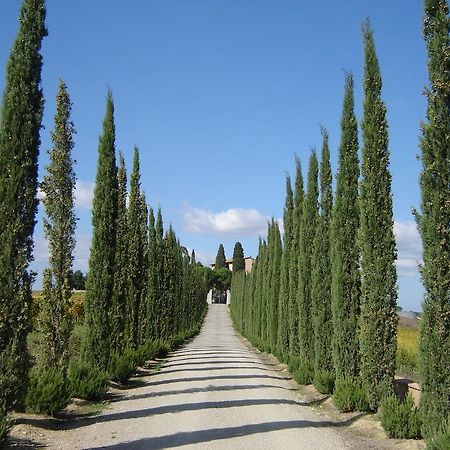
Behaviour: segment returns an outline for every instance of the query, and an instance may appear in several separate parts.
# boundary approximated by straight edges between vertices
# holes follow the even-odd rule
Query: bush
[[[123,382],[130,378],[135,372],[136,367],[139,363],[140,356],[139,351],[134,351],[129,349],[125,349],[121,355],[117,353],[113,355],[109,364],[108,368],[108,372],[112,380],[119,382]]]
[[[294,372],[293,375],[294,379],[300,384],[305,385],[312,384],[314,375],[314,369],[313,364],[312,364],[308,361],[302,361]]]
[[[320,370],[315,373],[314,380],[314,385],[317,390],[323,394],[332,394],[334,389],[335,381],[335,376],[333,372],[325,370]]]
[[[37,413],[41,413],[53,416],[57,412],[61,410],[67,406],[71,397],[71,391],[69,383],[67,379],[61,372],[54,370],[39,370],[33,369],[30,374],[30,378],[28,388],[25,399],[26,412]]]
[[[108,374],[100,371],[96,368],[82,362],[75,360],[69,365],[68,376],[73,396],[79,398],[89,400],[96,400],[106,393],[108,378]]]
[[[300,358],[299,358],[296,356],[292,356],[289,361],[288,367],[290,372],[293,374],[298,368],[300,365]]]
[[[380,421],[384,429],[390,438],[405,439],[421,439],[421,429],[422,423],[420,411],[415,406],[412,396],[408,395],[403,402],[399,401],[396,396],[390,396],[382,400],[379,412]]]
[[[7,435],[10,428],[10,423],[8,418],[6,409],[4,401],[1,401],[0,404],[0,449],[2,444],[6,439]]]
[[[450,449],[450,417],[440,428],[438,432],[427,442],[427,450],[446,450]]]
[[[368,411],[369,407],[367,393],[359,381],[345,378],[336,382],[334,391],[333,400],[334,404],[340,412],[363,411]]]

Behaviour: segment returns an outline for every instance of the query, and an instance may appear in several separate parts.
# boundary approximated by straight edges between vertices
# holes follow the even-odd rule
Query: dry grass
[[[398,343],[396,363],[397,363],[397,374],[413,379],[415,381],[419,381],[418,376],[418,355],[419,333],[417,329],[406,327],[399,325],[398,330],[397,343]]]

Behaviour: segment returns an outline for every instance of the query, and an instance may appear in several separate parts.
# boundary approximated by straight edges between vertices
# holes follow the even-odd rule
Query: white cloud
[[[396,239],[398,253],[397,268],[399,275],[408,276],[414,276],[418,275],[418,265],[422,263],[422,242],[415,222],[411,221],[406,221],[402,222],[396,221],[394,224],[394,232]]]
[[[92,207],[92,203],[95,184],[94,182],[77,180],[76,182],[75,195],[75,207],[80,208],[90,209]]]
[[[95,184],[94,182],[78,180],[77,179],[75,189],[75,208],[88,209],[92,208],[92,203]],[[41,201],[45,198],[45,194],[39,187],[37,193],[37,198]]]
[[[266,231],[268,218],[255,209],[232,208],[225,211],[216,212],[189,206],[185,206],[183,213],[183,227],[185,231],[195,234],[231,236],[254,236],[265,235]]]

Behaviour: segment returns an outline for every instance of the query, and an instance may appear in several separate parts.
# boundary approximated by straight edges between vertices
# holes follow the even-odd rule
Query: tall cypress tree
[[[155,326],[155,322],[157,318],[156,313],[156,299],[155,301],[156,290],[156,235],[154,211],[151,207],[149,210],[148,252],[148,271],[147,294],[147,298],[146,302],[147,308],[146,314],[148,323],[146,336],[148,340],[155,339],[157,334]]]
[[[115,156],[115,138],[114,107],[112,94],[109,90],[107,97],[105,118],[103,122],[103,131],[99,141],[98,153],[99,153],[95,188],[94,192],[92,218],[93,232],[92,242],[89,260],[89,273],[86,288],[85,313],[85,334],[82,346],[82,357],[85,362],[102,370],[106,370],[108,365],[111,351],[111,328],[110,319],[111,301],[113,294],[117,227],[118,189],[117,170]]]
[[[42,57],[40,51],[43,37],[47,35],[45,24],[46,9],[44,0],[24,0],[20,13],[20,27],[7,64],[5,85],[0,120],[0,319],[0,396],[8,408],[19,398],[26,386],[29,359],[26,340],[29,324],[29,310],[31,302],[31,285],[34,277],[27,269],[32,258],[33,236],[37,206],[36,194],[38,185],[38,158],[40,142],[39,132],[41,127],[44,101],[41,86]]]
[[[272,219],[271,227],[270,246],[270,254],[269,265],[270,283],[268,291],[269,311],[269,320],[268,335],[271,351],[274,352],[277,350],[278,329],[278,307],[279,299],[280,275],[282,252],[282,248],[281,237],[278,222],[274,219]]]
[[[356,378],[359,374],[359,352],[358,323],[360,311],[360,249],[358,239],[358,232],[360,224],[360,216],[358,184],[359,174],[358,145],[358,131],[356,118],[354,112],[353,78],[351,72],[346,77],[341,124],[341,134],[336,181],[336,191],[332,217],[332,245],[331,249],[332,259],[332,309],[333,331],[332,347],[333,351],[333,361],[337,380],[345,378]]]
[[[148,241],[149,235],[148,208],[145,193],[141,192],[139,200],[139,219],[140,229],[141,251],[142,262],[141,267],[141,274],[139,298],[138,321],[138,344],[144,344],[149,324],[147,320],[147,299],[149,260],[149,250]]]
[[[314,240],[312,272],[312,295],[314,335],[314,371],[317,376],[322,371],[332,372],[333,368],[331,339],[332,335],[331,294],[331,233],[332,195],[332,176],[330,162],[330,156],[327,131],[322,129],[323,140],[322,157],[320,168],[320,184],[321,188],[320,211],[317,230]]]
[[[245,271],[245,266],[244,251],[241,243],[240,242],[236,242],[233,253],[233,272],[236,272]]]
[[[157,217],[155,227],[155,241],[154,258],[152,266],[153,274],[152,297],[152,309],[154,316],[152,322],[152,326],[154,329],[154,337],[157,339],[163,338],[164,314],[163,307],[164,309],[163,298],[163,277],[164,267],[163,263],[164,253],[164,227],[161,209],[159,208],[157,213]]]
[[[74,146],[73,138],[74,128],[70,118],[72,106],[66,84],[60,80],[57,98],[57,107],[55,117],[55,128],[52,134],[53,146],[49,153],[50,161],[41,188],[46,195],[43,201],[47,217],[44,221],[44,230],[48,240],[50,255],[50,269],[47,276],[51,278],[45,283],[48,288],[44,290],[41,319],[42,329],[44,333],[41,364],[46,368],[56,368],[66,372],[69,356],[68,346],[72,327],[72,320],[69,316],[69,310],[72,292],[71,279],[75,241],[74,236],[76,225],[76,219],[74,211],[74,192],[76,179],[73,167],[72,151]]]
[[[419,228],[422,239],[424,263],[421,270],[425,293],[420,331],[420,359],[422,402],[424,413],[424,434],[428,437],[449,417],[450,405],[450,310],[450,165],[450,76],[449,9],[447,0],[425,0],[424,37],[428,52],[428,67],[430,86],[426,92],[428,101],[427,122],[422,125],[421,151],[423,167],[420,180],[422,198],[421,205],[421,213],[417,215]]]
[[[111,350],[115,352],[119,352],[123,349],[125,342],[124,338],[126,311],[126,302],[128,290],[128,284],[129,278],[128,274],[129,248],[128,235],[127,198],[127,177],[125,161],[122,153],[120,151],[119,156],[118,183],[117,224],[116,233],[116,244],[115,261],[114,282],[111,312]]]
[[[301,221],[304,197],[302,169],[300,159],[296,156],[296,172],[294,198],[294,207],[292,215],[292,244],[290,257],[289,284],[289,300],[288,304],[289,328],[289,348],[291,356],[299,356],[298,319],[298,300],[297,296],[298,282],[299,243],[300,241]]]
[[[220,243],[216,257],[214,269],[218,270],[216,269],[226,268],[226,259],[223,245],[221,244]]]
[[[362,285],[360,332],[361,377],[368,392],[369,406],[376,410],[381,399],[393,392],[393,386],[395,367],[397,319],[396,307],[397,291],[396,284],[397,280],[395,264],[396,257],[395,240],[393,230],[393,221],[391,183],[391,175],[389,171],[388,128],[386,117],[386,109],[381,97],[382,82],[371,29],[368,22],[364,27],[365,60],[364,81],[364,111],[362,125],[363,136],[361,198],[361,229],[362,257],[361,261]]]
[[[280,291],[279,295],[278,320],[279,325],[278,330],[278,352],[283,359],[286,359],[289,351],[289,325],[289,310],[289,304],[290,258],[293,238],[292,233],[292,224],[294,205],[293,194],[290,177],[286,176],[286,196],[283,217],[284,234],[280,276]]]
[[[316,153],[312,152],[309,163],[307,191],[303,205],[301,221],[301,230],[299,243],[298,278],[298,285],[299,327],[299,342],[300,356],[304,365],[311,366],[314,362],[314,334],[312,318],[311,275],[313,252],[313,242],[317,227],[318,217],[318,164]]]
[[[144,245],[141,227],[142,227],[142,221],[140,181],[140,173],[139,152],[136,146],[134,150],[133,168],[130,179],[130,191],[128,213],[128,247],[129,251],[128,266],[129,285],[128,290],[126,312],[125,341],[130,348],[136,347],[138,343],[139,317],[139,313],[141,297],[143,286],[144,275],[143,271],[144,257],[143,251]]]

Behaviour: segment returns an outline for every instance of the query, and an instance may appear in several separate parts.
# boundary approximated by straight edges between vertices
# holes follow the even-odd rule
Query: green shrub
[[[296,356],[292,356],[289,361],[288,367],[290,372],[293,374],[298,368],[300,366],[301,360]]]
[[[382,400],[380,407],[379,414],[380,421],[384,429],[390,438],[405,439],[421,439],[421,429],[422,423],[420,411],[415,406],[412,396],[408,395],[403,402],[399,401],[396,396],[390,396]]]
[[[325,394],[332,394],[334,389],[335,381],[335,375],[333,372],[325,370],[320,370],[315,373],[313,382],[315,387],[320,393]]]
[[[314,372],[314,366],[308,361],[302,361],[294,372],[293,375],[294,379],[300,384],[305,385],[311,384],[313,382]]]
[[[345,378],[336,382],[333,397],[333,401],[338,410],[342,412],[361,411],[368,411],[369,407],[367,393],[361,383],[355,380]]]
[[[100,398],[107,391],[108,374],[100,371],[98,369],[80,361],[75,360],[70,363],[68,373],[68,377],[72,391],[72,395],[75,397],[88,400],[95,400]]]
[[[135,372],[136,367],[139,363],[140,356],[139,352],[129,349],[125,349],[121,354],[115,353],[111,358],[110,362],[108,366],[108,372],[112,380],[120,382],[124,382],[132,376]]]
[[[71,397],[71,391],[69,383],[67,379],[61,372],[54,370],[39,370],[33,369],[30,374],[30,378],[25,399],[25,405],[27,412],[36,413],[41,413],[53,416],[57,412],[61,410],[67,406]]]
[[[10,423],[4,402],[5,401],[1,401],[0,404],[0,449],[2,444],[6,439],[7,435],[10,428]]]
[[[445,421],[443,425],[440,429],[427,443],[427,450],[446,450],[450,449],[450,418]]]

